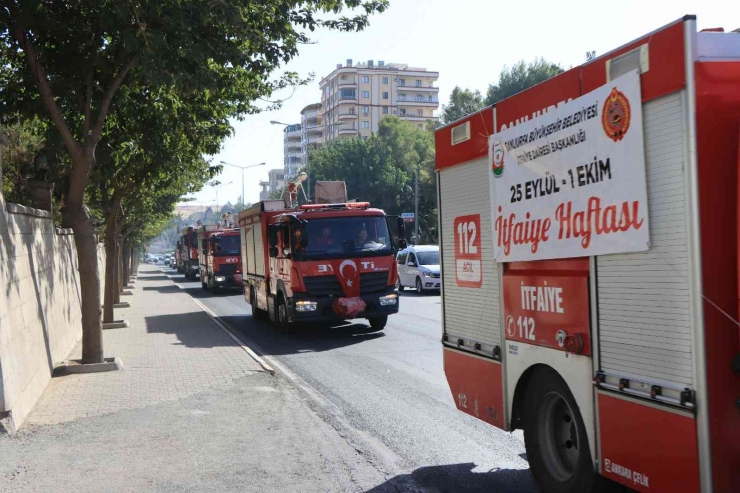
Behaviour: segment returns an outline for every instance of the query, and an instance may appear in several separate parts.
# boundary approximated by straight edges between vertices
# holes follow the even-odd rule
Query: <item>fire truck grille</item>
[[[237,264],[219,264],[218,269],[219,272],[223,274],[234,274],[237,270]]]
[[[308,295],[315,296],[340,296],[344,294],[339,280],[334,275],[328,275],[326,276],[309,276],[304,278],[304,282],[306,289]]]
[[[387,288],[388,272],[373,272],[369,273],[361,273],[360,280],[361,294],[369,294],[383,291]]]
[[[309,276],[304,278],[304,282],[308,296],[341,296],[344,294],[339,279],[335,276],[327,275],[329,276]],[[360,283],[361,295],[370,294],[383,291],[387,288],[388,272],[374,272],[372,273],[362,273],[360,276]]]

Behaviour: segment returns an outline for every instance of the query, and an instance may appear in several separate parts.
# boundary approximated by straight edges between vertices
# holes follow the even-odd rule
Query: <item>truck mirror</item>
[[[403,249],[407,248],[405,225],[403,218],[399,217],[397,219],[397,228],[398,236],[399,242],[398,240],[399,249]]]
[[[272,247],[270,247],[269,252],[270,257],[275,258],[278,256],[278,248],[274,246]]]

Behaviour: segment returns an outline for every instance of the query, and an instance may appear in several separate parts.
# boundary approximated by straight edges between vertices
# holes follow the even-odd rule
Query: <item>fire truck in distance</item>
[[[584,493],[590,490],[598,474],[643,493],[730,493],[740,491],[740,339],[739,320],[740,250],[740,32],[697,31],[695,17],[689,15],[610,52],[435,131],[442,269],[442,337],[445,372],[457,409],[504,430],[523,429],[529,467],[542,493]]]
[[[211,290],[220,287],[241,287],[241,259],[240,236],[238,228],[221,229],[219,225],[201,226],[198,232],[198,242],[200,254],[200,263],[199,267],[202,289]]]
[[[345,191],[338,203],[323,203],[295,206],[302,179],[286,187],[285,200],[269,200],[260,202],[239,213],[244,294],[255,318],[268,318],[282,328],[296,322],[333,321],[365,317],[374,329],[380,330],[385,327],[388,316],[398,312],[397,274],[395,258],[396,249],[385,213],[381,210],[371,208],[369,203],[347,203]],[[403,223],[399,222],[400,238],[404,238]],[[343,185],[336,190],[345,190]],[[322,197],[315,197],[318,203]]]
[[[198,232],[196,227],[188,226],[182,230],[182,234],[180,241],[182,246],[181,257],[181,267],[177,271],[184,273],[185,278],[189,280],[193,280],[198,276],[199,270]]]
[[[182,237],[180,237],[176,243],[176,247],[174,253],[175,263],[175,267],[178,273],[183,273],[182,267],[183,247]]]

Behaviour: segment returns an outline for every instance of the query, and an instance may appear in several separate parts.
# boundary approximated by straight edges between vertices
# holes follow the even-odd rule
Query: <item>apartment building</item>
[[[439,89],[435,85],[440,73],[421,68],[410,67],[406,64],[368,61],[356,64],[351,60],[347,60],[345,65],[338,64],[335,70],[319,82],[322,94],[321,108],[323,117],[324,141],[328,142],[336,138],[360,136],[366,138],[378,130],[379,120],[388,115],[395,115],[405,120],[423,127],[427,120],[437,120],[435,113],[439,107]]]
[[[321,103],[315,103],[305,107],[301,112],[301,128],[302,132],[301,147],[301,166],[305,167],[308,163],[310,149],[318,149],[322,147],[324,141],[323,132],[324,134],[322,111],[322,107]]]
[[[302,167],[302,125],[300,123],[284,126],[284,175],[289,177],[295,175],[298,170]]]
[[[271,193],[284,187],[285,181],[285,173],[284,169],[273,169],[268,172],[268,181],[262,181],[258,184],[263,188],[260,192],[260,201],[269,199]]]

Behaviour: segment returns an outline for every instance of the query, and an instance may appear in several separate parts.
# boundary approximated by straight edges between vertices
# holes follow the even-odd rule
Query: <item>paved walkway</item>
[[[122,409],[139,408],[165,401],[179,399],[209,389],[229,384],[243,376],[263,371],[259,364],[204,313],[187,294],[183,292],[154,266],[142,265],[133,289],[134,295],[124,298],[132,304],[131,308],[116,309],[116,318],[123,318],[131,324],[129,328],[104,330],[104,348],[106,357],[119,357],[125,366],[123,371],[93,374],[73,375],[54,378],[23,426],[54,424],[84,417],[116,412]],[[81,358],[81,344],[69,355],[69,359]]]

